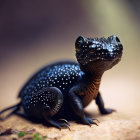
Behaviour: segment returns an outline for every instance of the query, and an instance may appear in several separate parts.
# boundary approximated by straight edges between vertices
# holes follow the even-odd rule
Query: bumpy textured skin
[[[123,47],[118,37],[114,36],[111,36],[107,38],[88,38],[81,36],[76,39],[75,45],[77,62],[71,61],[63,61],[48,65],[39,71],[34,75],[28,81],[25,85],[20,92],[18,97],[21,98],[21,102],[18,104],[5,109],[0,112],[0,116],[4,112],[10,109],[13,109],[13,112],[8,115],[9,117],[12,113],[16,113],[20,108],[22,106],[24,110],[27,115],[34,119],[43,120],[47,121],[50,124],[60,129],[62,126],[69,127],[69,125],[67,121],[63,119],[62,122],[57,121],[54,119],[67,118],[71,118],[75,116],[84,124],[90,125],[92,124],[96,124],[92,119],[85,116],[84,109],[94,98],[101,114],[108,114],[113,112],[115,110],[105,108],[101,95],[99,91],[100,84],[101,78],[103,74],[106,70],[110,69],[120,61],[122,55]]]
[[[28,115],[33,116],[37,118],[40,118],[44,108],[45,111],[45,108],[51,108],[49,109],[54,110],[56,109],[56,111],[53,115],[57,113],[57,111],[61,108],[62,104],[66,104],[67,100],[68,102],[67,95],[71,87],[73,86],[81,80],[82,76],[84,73],[81,71],[79,66],[78,63],[77,63],[73,61],[61,61],[63,62],[58,62],[47,66],[35,74],[26,84],[21,91],[20,90],[19,96],[22,100],[22,105],[25,111]],[[54,87],[58,88],[61,92],[57,94],[58,93],[54,94],[52,91],[41,93],[42,89],[46,89],[46,87]],[[58,104],[58,98],[60,98],[60,102]],[[62,91],[62,95],[61,93]]]

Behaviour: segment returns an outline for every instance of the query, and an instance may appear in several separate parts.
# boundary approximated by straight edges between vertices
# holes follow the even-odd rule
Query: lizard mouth
[[[113,35],[113,36],[108,37],[107,39],[103,37],[101,38],[86,38],[81,36],[78,38],[77,39],[75,45],[76,51],[76,55],[78,62],[84,65],[90,62],[95,61],[112,61],[116,59],[120,59],[122,55],[122,52],[123,48],[121,43],[118,37]]]

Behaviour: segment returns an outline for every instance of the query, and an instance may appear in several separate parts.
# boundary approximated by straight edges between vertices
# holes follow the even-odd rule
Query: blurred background
[[[121,62],[113,68],[105,73],[102,79],[101,90],[106,106],[114,108],[117,110],[121,117],[125,117],[129,118],[134,117],[140,117],[140,73],[140,45],[140,32],[139,28],[140,24],[140,1],[134,0],[91,0],[56,0],[58,1],[48,0],[1,0],[0,3],[0,109],[16,103],[18,102],[17,96],[19,91],[29,77],[40,68],[52,62],[64,59],[75,59],[75,52],[74,47],[75,39],[80,35],[91,37],[107,37],[114,34],[119,37],[124,47],[123,57]],[[89,107],[92,113],[92,108],[97,109],[93,102]]]

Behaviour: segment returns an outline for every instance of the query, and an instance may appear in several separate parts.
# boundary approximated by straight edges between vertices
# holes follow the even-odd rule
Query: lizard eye
[[[76,40],[75,45],[76,49],[80,49],[84,44],[85,42],[85,38],[81,36],[79,36]]]

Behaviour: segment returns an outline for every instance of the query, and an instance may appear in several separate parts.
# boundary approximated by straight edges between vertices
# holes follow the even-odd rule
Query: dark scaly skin
[[[101,114],[108,114],[114,111],[113,109],[106,109],[104,106],[103,100],[99,91],[100,83],[103,73],[107,70],[111,68],[119,62],[121,58],[123,48],[117,36],[111,36],[106,39],[104,38],[88,38],[80,36],[77,39],[75,43],[76,52],[76,56],[78,61],[78,63],[71,61],[65,61],[59,62],[49,65],[42,69],[33,76],[25,85],[22,89],[19,94],[19,98],[21,98],[21,102],[15,106],[6,109],[0,112],[0,115],[7,110],[13,108],[13,113],[17,112],[21,106],[22,106],[26,114],[32,118],[35,118],[39,120],[43,119],[55,127],[60,128],[64,126],[69,127],[68,122],[64,119],[60,121],[53,120],[56,118],[71,118],[72,116],[76,116],[81,122],[81,123],[90,125],[92,124],[96,124],[93,119],[86,117],[84,113],[83,108],[87,106],[94,98]]]

